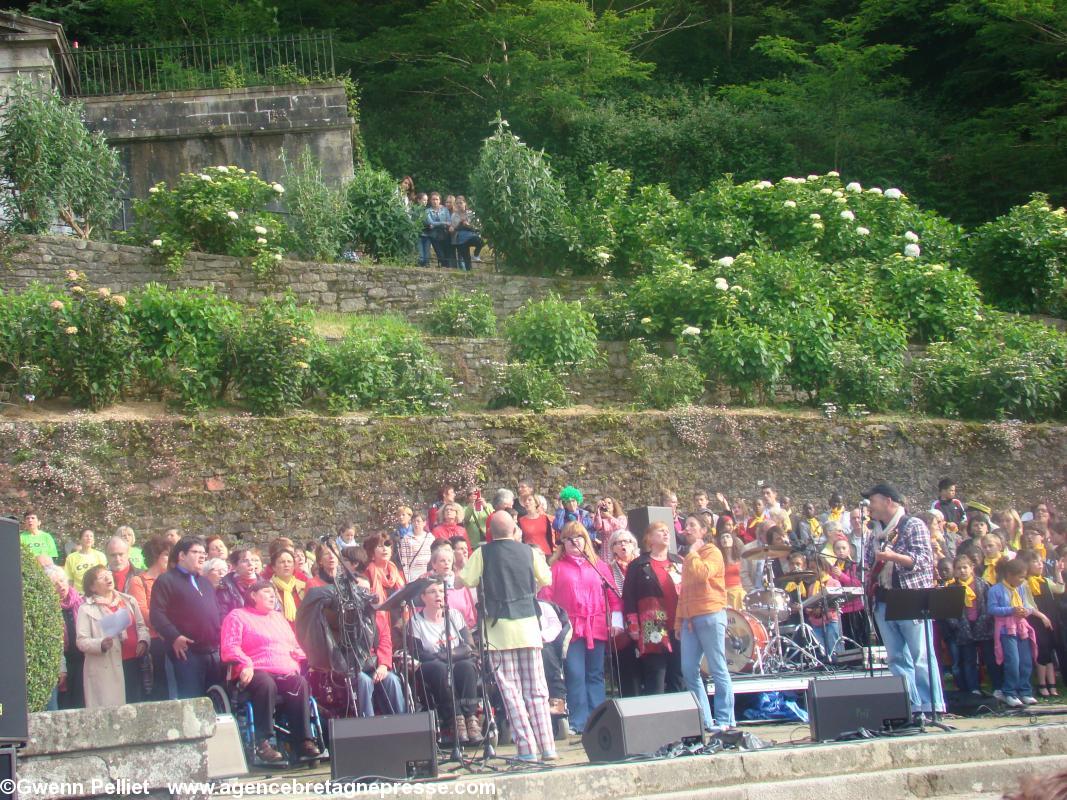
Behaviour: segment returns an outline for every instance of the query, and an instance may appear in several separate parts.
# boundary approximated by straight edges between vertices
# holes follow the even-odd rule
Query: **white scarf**
[[[905,515],[905,508],[900,505],[888,524],[884,525],[879,520],[874,520],[873,527],[873,534],[875,541],[875,552],[878,552],[879,546],[894,531],[901,520]],[[892,578],[895,566],[894,562],[885,562],[883,567],[877,576],[880,587],[889,589],[893,587]]]

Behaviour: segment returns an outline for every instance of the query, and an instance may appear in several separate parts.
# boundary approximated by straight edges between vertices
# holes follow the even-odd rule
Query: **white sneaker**
[[[982,692],[980,690],[976,689],[971,691],[971,694],[977,696],[981,696]]]
[[[1012,708],[1018,708],[1024,705],[1023,701],[1016,697],[1006,696],[1003,702],[1008,706]]]
[[[1020,701],[1024,704],[1027,705],[1034,705],[1038,703],[1038,701],[1035,697],[1028,695],[1020,697]]]
[[[1002,690],[996,690],[992,693],[994,698],[1000,701],[1005,701],[1005,696]]]

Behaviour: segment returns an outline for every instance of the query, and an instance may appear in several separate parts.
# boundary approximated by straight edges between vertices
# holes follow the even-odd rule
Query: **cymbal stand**
[[[800,592],[800,585],[798,581],[796,592],[797,603],[799,608],[800,623],[793,635],[800,634],[799,640],[795,638],[791,639],[796,647],[795,651],[790,657],[790,661],[800,668],[824,668],[825,664],[820,657],[820,653],[825,656],[825,650],[815,637],[813,628],[807,623],[805,612]]]

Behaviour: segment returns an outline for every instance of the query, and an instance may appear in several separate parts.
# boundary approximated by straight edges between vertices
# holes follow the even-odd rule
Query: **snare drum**
[[[790,597],[785,591],[775,588],[751,591],[745,597],[745,610],[765,622],[769,622],[772,617],[777,616],[778,622],[785,622],[790,616]]]
[[[769,641],[767,630],[761,621],[751,614],[726,608],[727,621],[725,651],[728,670],[732,673],[751,672],[756,664],[761,653]],[[705,655],[701,661],[701,671],[706,675],[710,675]]]

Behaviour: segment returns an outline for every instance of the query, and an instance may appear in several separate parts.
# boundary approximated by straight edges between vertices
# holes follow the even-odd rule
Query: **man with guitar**
[[[927,526],[917,517],[907,515],[900,492],[892,484],[880,483],[863,493],[863,497],[869,499],[873,530],[867,541],[863,558],[868,573],[867,584],[868,595],[880,635],[886,648],[890,672],[905,679],[914,718],[933,709],[944,710],[940,671],[936,663],[936,654],[928,653],[921,620],[886,621],[883,591],[894,588],[913,589],[931,588],[935,586],[931,537]],[[927,657],[935,659],[933,667],[934,685],[930,685]]]

